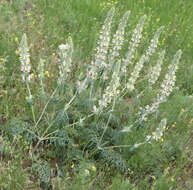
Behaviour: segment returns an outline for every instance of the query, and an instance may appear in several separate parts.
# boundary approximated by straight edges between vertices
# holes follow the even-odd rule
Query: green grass
[[[182,190],[193,188],[192,177],[193,167],[192,156],[193,142],[191,138],[193,123],[192,119],[193,111],[193,85],[193,67],[192,63],[193,57],[193,25],[192,21],[193,15],[193,5],[191,0],[172,0],[168,1],[162,0],[119,0],[115,1],[99,0],[21,0],[8,1],[2,0],[0,4],[0,59],[7,59],[4,75],[4,82],[0,84],[0,189],[41,189],[49,189],[51,183],[53,189],[123,189],[143,190],[150,189],[160,190],[173,189]],[[97,42],[100,29],[108,11],[114,4],[116,8],[112,31],[115,31],[120,19],[127,10],[131,10],[131,15],[128,22],[122,54],[128,46],[132,32],[141,16],[146,14],[148,21],[144,28],[143,37],[136,59],[143,53],[156,30],[161,26],[165,27],[160,39],[159,49],[166,47],[166,58],[163,65],[163,76],[177,50],[181,49],[183,53],[177,74],[177,86],[167,102],[160,106],[159,118],[167,117],[168,129],[164,134],[163,140],[152,145],[147,144],[132,153],[126,148],[109,150],[107,157],[100,159],[81,148],[88,146],[84,140],[84,135],[90,134],[83,127],[94,127],[98,129],[104,125],[109,116],[107,112],[102,114],[98,121],[90,119],[86,125],[66,129],[68,135],[74,138],[78,148],[66,149],[54,148],[46,141],[35,151],[35,140],[29,139],[31,135],[22,136],[19,128],[27,123],[28,130],[32,121],[31,107],[26,103],[27,89],[21,81],[21,75],[19,58],[17,51],[23,32],[27,35],[30,48],[32,71],[37,77],[38,73],[37,68],[40,57],[45,60],[45,70],[49,72],[50,76],[46,76],[46,92],[50,93],[55,89],[58,72],[57,61],[57,51],[58,45],[65,43],[68,36],[72,37],[74,44],[73,67],[73,73],[71,85],[84,69],[85,65],[91,62]],[[143,98],[140,101],[136,98],[128,98],[132,104],[126,105],[124,101],[120,101],[110,122],[111,128],[122,127],[135,120],[134,114],[137,110],[138,105],[146,105],[156,95],[156,91],[145,91]],[[109,128],[109,136],[105,136],[107,142],[122,144],[132,144],[136,142],[140,142],[149,131],[143,128],[138,130],[131,134],[126,134],[118,138]],[[76,120],[88,113],[86,109],[90,106],[84,102],[87,95],[82,95],[75,104],[74,110],[70,110],[70,118]],[[123,172],[116,168],[113,164],[109,164],[110,156],[114,156],[115,152],[120,154],[122,158],[127,160],[128,170]],[[56,113],[63,105],[58,105],[56,99],[52,106],[48,107],[47,117],[39,129],[41,133],[46,125],[45,121],[49,122],[56,117]],[[41,100],[34,105],[36,117],[41,113],[45,100]],[[38,83],[36,79],[31,85],[32,94],[38,99]],[[152,130],[158,125],[158,121],[152,116],[146,126]],[[142,74],[147,75],[147,69],[154,64],[155,56],[145,67]],[[138,90],[144,89],[144,81],[137,83]],[[73,90],[69,90],[69,94],[65,95],[62,103],[67,101]],[[90,171],[89,178],[85,173],[85,169]],[[47,180],[47,175],[50,180],[47,184],[41,182]],[[38,157],[32,158],[32,154]],[[49,170],[51,174],[45,172]]]

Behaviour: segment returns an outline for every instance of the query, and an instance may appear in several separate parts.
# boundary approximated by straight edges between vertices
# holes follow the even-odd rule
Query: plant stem
[[[56,88],[52,94],[50,98],[46,104],[39,118],[34,127],[37,128],[37,126],[42,118],[44,114],[49,103],[53,97],[56,92],[58,88],[57,86]]]
[[[112,116],[112,113],[114,110],[116,97],[115,96],[113,103],[112,110],[109,117],[104,129],[101,137],[99,141],[99,148],[101,144],[101,142],[105,133],[107,129]]]
[[[32,114],[34,123],[36,126],[36,121],[35,116],[34,107],[35,106],[31,105]],[[29,93],[29,97],[31,97],[32,96],[29,86],[28,82],[26,82],[27,88]]]

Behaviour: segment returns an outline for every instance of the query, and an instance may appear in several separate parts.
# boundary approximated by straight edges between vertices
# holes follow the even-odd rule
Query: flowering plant
[[[108,13],[99,35],[99,39],[93,59],[82,74],[73,82],[70,81],[70,74],[73,67],[73,59],[74,45],[71,37],[68,38],[65,44],[59,45],[57,61],[58,63],[58,74],[56,86],[51,95],[46,91],[45,76],[45,66],[44,61],[40,59],[38,67],[39,95],[47,95],[47,101],[41,111],[39,116],[34,110],[32,101],[36,101],[33,97],[30,88],[30,83],[32,78],[30,60],[29,48],[28,48],[26,35],[24,34],[21,41],[19,49],[22,75],[22,79],[26,84],[29,93],[28,102],[30,102],[33,118],[33,127],[24,130],[33,136],[33,143],[35,140],[35,146],[34,151],[45,142],[49,142],[53,146],[59,149],[66,149],[86,152],[87,151],[91,154],[103,159],[124,169],[125,163],[119,156],[119,153],[114,150],[114,148],[129,148],[130,152],[145,144],[149,144],[162,138],[168,120],[162,118],[160,123],[154,132],[147,131],[151,134],[144,135],[144,140],[138,141],[132,144],[127,144],[117,143],[120,136],[136,131],[138,126],[143,123],[148,122],[149,116],[158,111],[160,104],[166,102],[174,87],[176,78],[176,73],[182,52],[181,49],[176,53],[163,81],[154,102],[144,106],[139,106],[131,113],[134,120],[130,119],[128,114],[124,125],[121,122],[122,112],[129,111],[123,107],[117,117],[116,114],[117,107],[120,103],[129,104],[125,97],[129,95],[131,99],[140,97],[137,91],[137,82],[144,67],[149,62],[152,55],[155,54],[158,47],[159,38],[165,27],[160,27],[156,32],[149,45],[138,61],[134,62],[134,56],[142,38],[142,34],[147,15],[142,16],[134,31],[129,44],[129,48],[124,57],[121,53],[122,47],[124,43],[125,31],[131,11],[127,11],[122,18],[115,34],[111,36],[111,26],[115,10],[114,6]],[[151,90],[158,79],[161,72],[161,67],[164,63],[165,50],[160,50],[156,65],[150,69],[147,76],[148,84],[148,89]],[[134,67],[131,73],[128,72],[128,68],[132,65]],[[67,150],[64,154],[68,154]]]

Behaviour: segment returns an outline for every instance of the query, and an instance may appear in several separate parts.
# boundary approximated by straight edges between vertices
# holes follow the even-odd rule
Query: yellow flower
[[[19,53],[19,51],[17,50],[15,50],[15,54],[18,55]]]
[[[159,139],[162,141],[160,142],[164,142],[164,139],[163,138]]]
[[[151,176],[154,181],[156,178],[155,176]]]
[[[92,171],[96,171],[96,167],[94,166],[91,167]]]
[[[165,38],[163,38],[162,43],[163,45],[165,42]]]
[[[4,62],[6,60],[4,58],[0,58],[0,61]]]
[[[18,42],[18,37],[16,37],[14,38],[15,42]]]
[[[185,111],[183,107],[181,110],[181,112],[184,112]]]
[[[27,100],[30,98],[27,96],[24,98]]]
[[[50,75],[48,71],[45,71],[45,75],[48,77],[50,77]]]
[[[160,18],[158,18],[157,17],[156,22],[159,22],[160,20]]]
[[[73,165],[72,163],[71,168],[74,168],[74,164]]]
[[[171,182],[174,182],[175,181],[173,177],[171,178]]]
[[[28,17],[31,16],[31,13],[28,12],[27,15]]]

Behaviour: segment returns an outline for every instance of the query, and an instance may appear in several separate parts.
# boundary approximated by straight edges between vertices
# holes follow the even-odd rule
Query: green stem
[[[50,98],[46,104],[38,120],[35,125],[35,129],[36,128],[43,116],[49,103],[53,97],[56,92],[58,88],[59,87],[57,87],[52,94]]]
[[[103,137],[108,127],[109,123],[111,119],[113,110],[114,110],[116,97],[115,97],[113,102],[112,111],[110,114],[110,115],[104,129],[101,137],[99,141],[99,147],[100,147]]]
[[[31,105],[32,114],[34,123],[36,126],[36,121],[35,116],[34,107],[35,106]],[[31,97],[32,96],[29,86],[28,82],[26,82],[27,88],[29,93],[29,97]]]
[[[64,111],[68,111],[66,110],[69,109],[71,104],[75,99],[77,95],[78,91],[76,91],[74,95],[71,99],[64,107]]]

